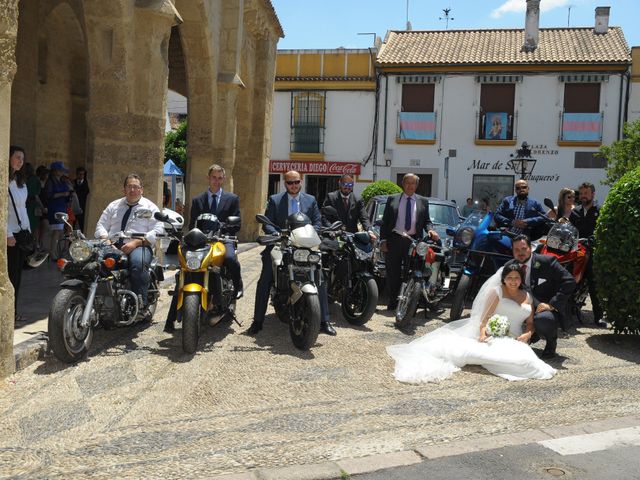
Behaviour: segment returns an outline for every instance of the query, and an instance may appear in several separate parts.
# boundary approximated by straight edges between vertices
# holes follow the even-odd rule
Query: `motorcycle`
[[[61,288],[54,298],[49,312],[48,323],[49,344],[56,358],[66,363],[75,363],[86,355],[92,343],[94,330],[100,325],[107,329],[141,323],[150,322],[155,311],[159,295],[158,283],[163,280],[163,270],[154,258],[151,263],[148,296],[148,310],[144,313],[141,308],[142,299],[132,291],[129,276],[127,255],[105,240],[87,240],[80,230],[73,231],[66,213],[58,212],[55,218],[65,223],[71,230],[65,239],[70,242],[69,252],[70,260],[59,258],[58,266],[65,279],[61,284]],[[133,238],[145,238],[143,233],[121,232],[111,240]],[[150,218],[152,212],[143,208],[133,213],[133,218]]]
[[[401,328],[409,327],[422,300],[426,307],[435,307],[441,299],[448,295],[449,271],[446,259],[450,252],[439,244],[426,238],[419,240],[413,238],[409,247],[407,261],[405,262],[403,275],[404,281],[401,286],[398,297],[398,304],[396,310],[396,325]]]
[[[320,330],[321,314],[318,287],[322,281],[322,259],[318,249],[321,243],[320,238],[307,217],[305,224],[296,224],[282,230],[263,214],[257,214],[256,219],[261,225],[269,225],[275,229],[276,234],[260,236],[257,240],[259,244],[273,247],[270,253],[273,272],[273,284],[271,290],[271,300],[278,318],[289,325],[290,336],[296,348],[308,351],[315,343]]]
[[[453,293],[450,312],[450,320],[456,320],[460,318],[465,305],[470,304],[483,283],[501,267],[507,261],[513,258],[511,240],[514,235],[505,229],[496,229],[493,225],[493,212],[486,213],[474,212],[463,222],[457,230],[447,230],[448,234],[454,237],[453,245],[454,249],[454,265],[452,269],[457,274],[456,283],[452,289]]]
[[[329,300],[340,301],[343,317],[352,325],[364,325],[374,314],[378,300],[378,290],[376,281],[373,275],[373,246],[369,232],[348,233],[342,229],[342,223],[338,221],[330,227],[323,229],[321,233],[324,238],[321,245],[322,257],[322,264],[325,275]],[[337,217],[337,213],[333,207],[328,206],[323,208],[323,213],[330,217]]]
[[[155,219],[165,222],[165,228],[174,235],[175,240],[181,240],[178,247],[179,273],[176,282],[176,286],[172,294],[177,297],[177,302],[172,302],[172,307],[176,307],[176,320],[182,323],[182,348],[187,353],[194,353],[197,349],[202,321],[208,316],[211,326],[219,323],[226,315],[241,326],[235,315],[236,299],[232,280],[223,264],[227,246],[224,244],[231,244],[237,249],[237,237],[224,234],[226,229],[240,225],[240,217],[229,217],[226,223],[220,222],[214,214],[206,213],[199,215],[196,221],[196,227],[179,239],[171,225],[166,225],[171,219],[157,211]]]

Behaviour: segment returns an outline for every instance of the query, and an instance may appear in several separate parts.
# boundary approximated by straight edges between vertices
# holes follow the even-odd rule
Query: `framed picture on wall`
[[[485,139],[492,140],[503,140],[507,139],[508,123],[508,114],[505,112],[487,112],[485,120]]]
[[[513,175],[473,175],[472,194],[472,198],[480,202],[484,199],[489,199],[489,209],[494,211],[502,199],[506,196],[513,195],[514,191],[514,182],[515,180]]]

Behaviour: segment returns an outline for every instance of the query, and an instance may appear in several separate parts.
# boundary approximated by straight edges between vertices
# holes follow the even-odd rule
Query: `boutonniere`
[[[534,269],[536,269],[540,268],[541,265],[539,261],[536,261],[534,264]]]

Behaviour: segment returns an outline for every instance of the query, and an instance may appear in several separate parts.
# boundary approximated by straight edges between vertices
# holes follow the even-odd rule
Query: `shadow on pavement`
[[[615,357],[632,363],[640,364],[640,336],[636,335],[626,335],[610,333],[601,333],[603,334],[593,335],[587,338],[586,342],[591,348],[607,355]]]
[[[288,324],[281,322],[275,314],[270,314],[265,317],[263,329],[253,337],[257,346],[261,349],[266,349],[277,355],[287,355],[304,360],[311,360],[315,357],[311,351],[302,351],[297,349],[293,344],[290,336]],[[322,345],[322,334],[320,334],[316,343],[312,348],[320,348]]]

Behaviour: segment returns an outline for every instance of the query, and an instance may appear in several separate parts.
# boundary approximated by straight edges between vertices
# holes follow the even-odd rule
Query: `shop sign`
[[[269,173],[285,173],[289,171],[294,170],[302,174],[331,175],[341,175],[346,174],[355,175],[359,175],[361,170],[361,164],[358,162],[341,162],[319,161],[269,160]]]

